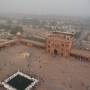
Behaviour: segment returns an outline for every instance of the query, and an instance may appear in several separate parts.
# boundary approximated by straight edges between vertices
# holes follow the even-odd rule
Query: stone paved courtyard
[[[29,75],[33,75],[39,79],[39,84],[35,90],[89,90],[87,89],[90,85],[90,63],[88,62],[80,62],[80,61],[70,57],[66,58],[65,58],[58,56],[55,57],[48,54],[44,49],[33,47],[28,47],[21,45],[17,45],[9,48],[6,48],[0,51],[0,81],[2,81],[10,76],[14,73],[18,71],[19,70]],[[23,53],[28,53],[26,52],[30,53],[30,56],[26,57],[24,57]],[[0,87],[0,90],[5,90],[5,89]]]

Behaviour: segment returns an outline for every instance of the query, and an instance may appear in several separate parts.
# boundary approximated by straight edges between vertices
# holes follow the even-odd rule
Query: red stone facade
[[[51,54],[57,55],[58,54],[62,56],[69,56],[72,46],[73,42],[73,34],[65,33],[57,32],[53,32],[52,34],[48,36],[46,43],[46,47],[47,51]]]

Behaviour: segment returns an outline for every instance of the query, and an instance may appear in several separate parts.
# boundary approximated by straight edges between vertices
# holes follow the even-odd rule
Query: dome
[[[17,36],[21,36],[21,32],[17,32],[16,34]]]

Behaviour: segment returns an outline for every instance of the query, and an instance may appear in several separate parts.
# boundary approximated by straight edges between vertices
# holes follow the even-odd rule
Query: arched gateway
[[[46,46],[47,44],[46,48],[47,46],[47,51],[51,54],[58,55],[56,54],[60,54],[62,56],[69,56],[72,45],[73,41],[73,34],[64,32],[53,32],[52,34],[48,36]]]

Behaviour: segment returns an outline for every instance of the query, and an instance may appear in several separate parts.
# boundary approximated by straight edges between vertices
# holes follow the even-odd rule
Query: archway
[[[54,50],[54,55],[57,55],[58,53],[58,52],[55,48]]]

